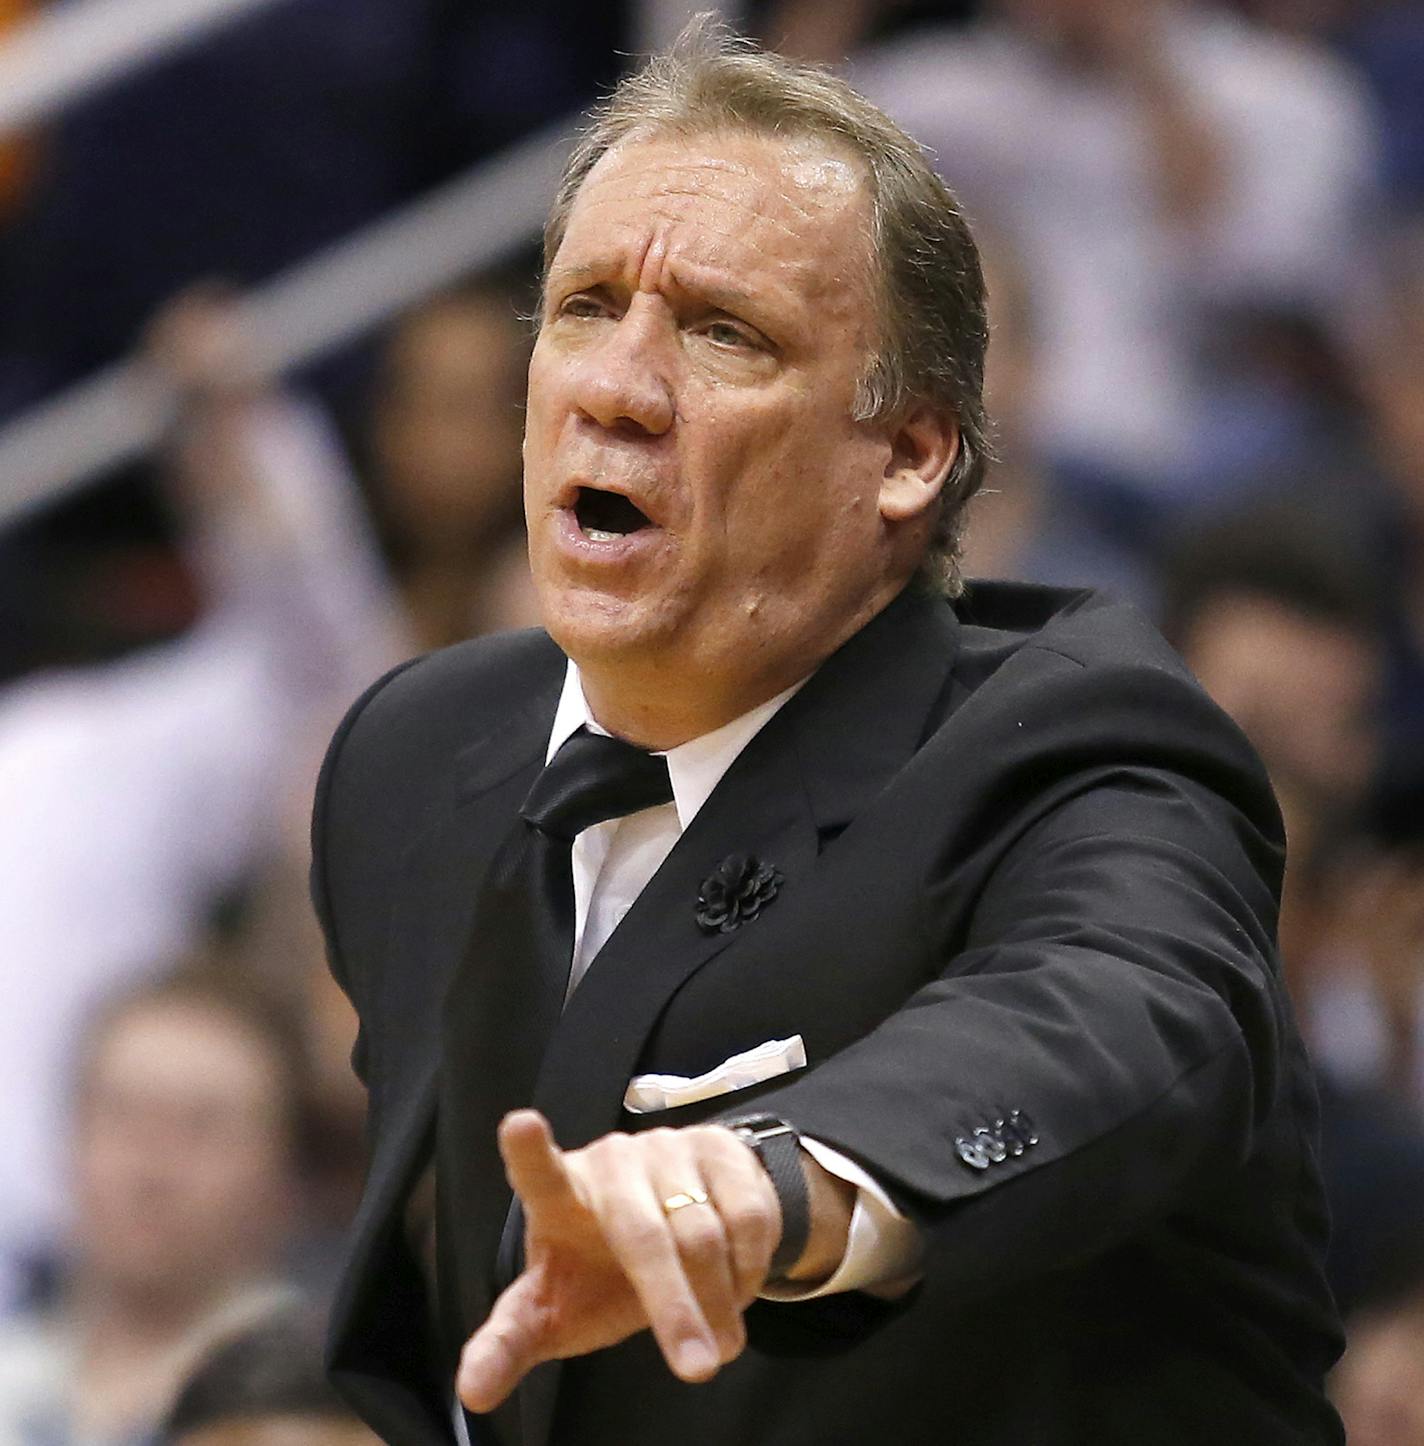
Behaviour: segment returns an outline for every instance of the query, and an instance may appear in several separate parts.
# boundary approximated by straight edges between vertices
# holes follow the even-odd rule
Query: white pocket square
[[[711,1070],[692,1078],[667,1074],[649,1074],[637,1076],[630,1081],[624,1097],[624,1108],[632,1114],[648,1113],[694,1103],[748,1087],[804,1067],[807,1062],[802,1037],[798,1034],[785,1039],[769,1041],[731,1057]]]

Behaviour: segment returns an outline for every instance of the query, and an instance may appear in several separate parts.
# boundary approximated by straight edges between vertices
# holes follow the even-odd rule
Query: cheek
[[[879,534],[879,454],[863,440],[829,423],[810,435],[788,436],[766,475],[760,501],[770,528],[805,555],[837,549],[848,541]]]
[[[556,370],[549,361],[540,359],[537,353],[530,366],[524,412],[522,449],[527,462],[530,457],[538,454],[548,440],[550,420],[557,412],[558,390],[556,383]]]

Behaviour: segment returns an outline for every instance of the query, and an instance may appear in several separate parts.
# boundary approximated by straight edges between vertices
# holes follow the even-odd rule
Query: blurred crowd
[[[625,62],[638,6],[528,0],[517,11],[450,0],[282,0],[0,147],[0,424],[114,357],[135,350],[177,399],[159,451],[68,501],[0,528],[0,910],[8,985],[0,1018],[0,1446],[262,1446],[264,1422],[298,1422],[305,1441],[364,1441],[321,1384],[317,1330],[363,1170],[362,1101],[347,1065],[355,1023],[327,974],[305,895],[306,815],[321,748],[347,705],[394,661],[467,636],[536,622],[519,511],[521,392],[537,289],[536,247],[435,296],[297,378],[261,374],[231,296],[593,95]],[[839,67],[931,149],[981,235],[991,295],[990,395],[999,458],[970,518],[967,572],[1111,589],[1150,611],[1267,761],[1288,826],[1281,954],[1319,1073],[1323,1164],[1336,1227],[1330,1267],[1350,1339],[1333,1385],[1355,1446],[1424,1446],[1424,6],[1404,0],[762,0],[739,18],[771,45]],[[1,0],[0,32],[38,4]]]

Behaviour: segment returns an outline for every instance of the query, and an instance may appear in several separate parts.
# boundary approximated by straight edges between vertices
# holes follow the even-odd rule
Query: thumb
[[[542,1337],[541,1317],[521,1279],[509,1287],[500,1297],[487,1320],[466,1343],[462,1351],[455,1386],[461,1402],[470,1412],[483,1413],[494,1410],[510,1395],[527,1373],[550,1356]]]

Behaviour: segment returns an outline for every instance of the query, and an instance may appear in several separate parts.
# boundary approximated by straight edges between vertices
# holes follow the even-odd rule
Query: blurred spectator
[[[853,77],[915,135],[929,143],[972,214],[985,213],[1006,229],[1034,280],[1043,360],[1031,409],[1040,450],[1079,475],[1079,485],[1167,501],[1196,500],[1222,482],[1208,458],[1214,418],[1205,409],[1200,349],[1220,306],[1242,300],[1335,314],[1348,304],[1350,278],[1370,215],[1376,139],[1363,88],[1346,65],[1321,49],[1290,41],[1205,3],[1170,0],[994,0],[977,26],[912,34],[861,56]]]
[[[995,428],[995,456],[985,486],[970,503],[963,558],[965,576],[1006,578],[1064,586],[1096,586],[1149,607],[1155,603],[1155,584],[1139,551],[1131,517],[1095,505],[1093,497],[1066,486],[1038,445],[1029,415],[1040,351],[1032,286],[1015,251],[1003,235],[982,224],[977,228],[987,291],[991,338],[985,373],[985,400]]]
[[[1384,744],[1389,772],[1396,777],[1424,784],[1424,224],[1418,224],[1395,237],[1384,273],[1391,287],[1388,313],[1362,337],[1363,387],[1371,417],[1375,467],[1391,491],[1391,508],[1375,541],[1375,553],[1391,588],[1388,620]]]
[[[308,881],[310,805],[304,793],[288,796],[278,809],[280,839],[234,903],[221,951],[223,966],[260,987],[266,996],[278,1002],[298,1027],[307,1068],[306,1116],[309,1126],[302,1158],[302,1218],[287,1257],[288,1276],[314,1306],[328,1305],[347,1244],[346,1234],[360,1196],[367,1160],[365,1144],[366,1096],[350,1065],[356,1037],[356,1014],[327,967],[324,944],[311,907]]]
[[[511,280],[484,278],[436,296],[398,321],[382,345],[370,412],[354,442],[394,583],[389,589],[373,576],[364,605],[351,608],[348,625],[396,631],[399,652],[443,645],[482,631],[531,626],[539,620],[529,572],[521,503],[522,388],[529,343]],[[355,1016],[330,977],[307,893],[308,776],[304,769],[288,769],[281,786],[266,795],[267,828],[243,869],[223,916],[234,960],[280,995],[304,1021],[314,1060],[318,1121],[308,1183],[314,1210],[296,1267],[303,1285],[318,1296],[328,1289],[364,1169],[364,1098],[349,1067]],[[227,429],[208,428],[188,454],[193,471],[218,479],[242,471],[248,451],[264,434],[264,416],[300,410],[274,383],[255,390]],[[303,495],[314,459],[297,450],[264,450],[266,484],[278,495]],[[336,457],[324,459],[330,486],[351,490]],[[342,707],[360,688],[354,680]]]
[[[521,525],[523,400],[530,341],[528,328],[520,318],[516,286],[503,280],[480,280],[436,296],[400,320],[382,346],[369,418],[363,418],[357,446],[375,513],[385,534],[386,550],[418,646],[432,649],[471,635],[491,541]]]
[[[1360,1312],[1348,1321],[1349,1347],[1332,1377],[1332,1394],[1343,1421],[1350,1446],[1424,1446],[1424,1271],[1417,1256],[1401,1263],[1389,1299]]]
[[[1322,931],[1316,941],[1317,981],[1311,998],[1311,1026],[1319,1053],[1342,1080],[1384,1088],[1411,1110],[1416,1121],[1424,1122],[1424,783],[1397,784],[1386,776],[1365,816],[1355,848],[1343,862],[1346,887],[1334,930]]]
[[[212,275],[243,286],[284,271],[543,124],[576,112],[617,77],[626,45],[628,0],[527,0],[516,6],[468,4],[466,0],[281,0],[253,12],[87,96],[51,122],[30,160],[20,205],[0,218],[0,423],[134,347],[148,318],[182,287]],[[185,597],[171,554],[160,480],[142,465],[111,475],[94,492],[143,525],[143,536],[117,553],[114,522],[99,542],[91,536],[92,504],[58,507],[4,541],[0,568],[28,573],[33,584],[18,609],[0,585],[0,677],[9,675],[55,642],[72,643],[76,629],[53,636],[76,579],[75,557],[110,562],[109,594],[143,614],[126,621],[171,635]],[[303,378],[327,401],[349,405],[369,371],[370,352],[364,345],[340,349]],[[83,614],[91,630],[107,633],[109,620],[90,605]],[[120,6],[108,23],[125,24]]]
[[[35,673],[0,693],[0,917],[4,917],[10,988],[0,1026],[0,1301],[13,1292],[17,1256],[47,1246],[60,1216],[56,1158],[62,1071],[79,1022],[99,994],[180,954],[202,936],[212,904],[251,868],[273,841],[273,806],[298,780],[308,789],[322,741],[353,695],[407,649],[343,459],[314,413],[251,386],[232,340],[207,307],[194,302],[171,316],[158,347],[189,387],[169,456],[174,489],[192,517],[194,565],[208,599],[203,620],[183,639],[104,667]]]
[[[1286,33],[1333,43],[1356,62],[1371,87],[1382,118],[1382,146],[1386,187],[1398,205],[1417,208],[1424,204],[1424,20],[1424,12],[1415,0],[1234,0],[1240,10]]]
[[[622,3],[588,5],[576,0],[526,0],[518,7],[470,5],[457,0],[284,0],[260,9],[86,100],[55,122],[14,250],[23,262],[0,298],[0,417],[9,414],[129,349],[150,315],[180,288],[214,274],[239,285],[261,280],[386,212],[389,208],[538,125],[577,110],[617,75],[625,26]]]
[[[1279,933],[1286,974],[1320,1068],[1322,1167],[1334,1224],[1328,1268],[1332,1285],[1347,1311],[1390,1285],[1402,1255],[1424,1240],[1424,1130],[1400,1081],[1407,1070],[1399,1059],[1362,1068],[1355,1022],[1363,1005],[1387,1018],[1405,1017],[1396,1037],[1415,1043],[1424,963],[1424,872],[1400,870],[1397,842],[1379,845],[1412,817],[1414,837],[1424,836],[1421,800],[1397,799],[1362,832],[1359,820],[1370,792],[1378,734],[1377,702],[1383,655],[1378,630],[1378,593],[1346,530],[1310,509],[1278,503],[1224,518],[1185,541],[1168,571],[1166,623],[1171,636],[1210,693],[1250,735],[1271,773],[1285,816],[1288,848]]]
[[[335,1394],[324,1374],[319,1332],[311,1323],[289,1313],[258,1324],[248,1331],[218,1344],[201,1362],[182,1389],[164,1426],[163,1446],[376,1446],[376,1439]]]
[[[0,1331],[0,1438],[10,1446],[105,1446],[143,1441],[164,1413],[193,1359],[212,1336],[271,1308],[287,1292],[273,1283],[294,1213],[303,1060],[283,1016],[229,975],[191,969],[120,996],[99,1013],[81,1042],[75,1079],[72,1148],[75,1219],[59,1296],[53,1308],[17,1317]]]
[[[1326,505],[1294,495],[1265,501],[1207,524],[1183,539],[1166,567],[1162,626],[1212,696],[1243,728],[1265,761],[1284,803],[1298,796],[1310,816],[1339,817],[1359,807],[1378,758],[1377,714],[1382,680],[1381,595],[1371,575],[1363,540],[1334,518]]]
[[[12,925],[11,968],[33,982],[0,1023],[0,1252],[44,1251],[59,1214],[54,1142],[59,1073],[77,1021],[98,992],[188,948],[205,934],[213,907],[299,851],[283,848],[283,825],[301,818],[301,862],[280,866],[260,913],[302,918],[308,929],[267,928],[266,970],[313,959],[312,974],[324,978],[304,896],[305,822],[318,753],[343,709],[386,666],[414,650],[459,640],[482,626],[526,626],[535,621],[520,514],[521,384],[529,342],[508,287],[475,283],[431,300],[397,325],[385,349],[370,421],[360,448],[397,585],[376,552],[347,462],[316,409],[251,375],[230,312],[216,299],[195,296],[175,306],[157,329],[155,353],[184,389],[170,460],[175,491],[192,518],[195,569],[207,595],[207,614],[185,638],[114,665],[35,674],[0,695],[0,775],[8,805],[0,824],[0,911]],[[360,1125],[347,1091],[331,1084],[331,1226],[340,1229]],[[345,1079],[344,1002],[336,998],[314,1023]]]

